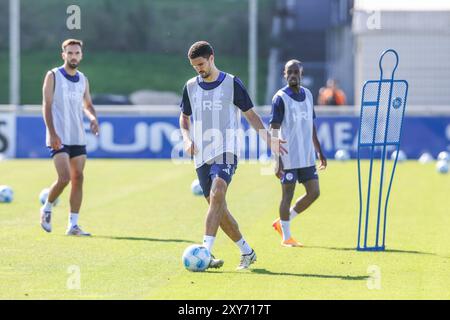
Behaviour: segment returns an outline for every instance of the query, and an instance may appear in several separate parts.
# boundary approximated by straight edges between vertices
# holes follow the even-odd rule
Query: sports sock
[[[203,240],[203,245],[207,248],[209,252],[211,252],[215,239],[215,237],[213,236],[204,235]]]
[[[69,216],[69,222],[68,227],[71,228],[77,225],[78,224],[78,220],[79,214],[77,213],[73,213],[71,212]]]
[[[283,241],[285,241],[291,238],[290,227],[290,221],[286,221],[280,220],[283,236]]]
[[[49,202],[48,199],[47,199],[44,204],[43,209],[46,212],[50,212],[52,210],[53,204],[54,203]]]
[[[294,219],[297,215],[298,215],[300,214],[293,209],[295,208],[291,208],[290,211],[290,220]]]
[[[239,248],[242,255],[246,255],[251,253],[252,251],[251,247],[248,244],[243,237],[241,239],[234,243],[236,243],[236,244]]]

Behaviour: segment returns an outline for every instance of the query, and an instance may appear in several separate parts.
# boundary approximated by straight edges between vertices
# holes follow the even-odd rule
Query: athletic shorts
[[[296,182],[301,183],[303,183],[310,180],[318,179],[318,177],[317,170],[315,166],[310,166],[312,167],[308,167],[296,169],[290,169],[284,170],[284,174],[281,178],[281,183],[284,184],[291,184]]]
[[[87,154],[86,150],[86,146],[82,145],[63,145],[61,149],[55,150],[50,147],[48,147],[50,154],[52,158],[57,154],[63,152],[68,154],[70,159],[81,155],[85,155]]]
[[[215,159],[204,164],[200,167],[196,169],[197,174],[200,185],[202,188],[203,194],[206,198],[209,196],[213,180],[217,177],[219,177],[226,181],[228,186],[231,182],[232,178],[237,168],[237,157],[233,154],[233,160],[229,161],[232,163],[228,163],[224,160],[223,155],[220,156],[215,158]]]

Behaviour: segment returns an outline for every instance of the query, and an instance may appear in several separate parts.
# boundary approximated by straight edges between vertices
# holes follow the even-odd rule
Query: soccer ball
[[[39,197],[40,203],[43,204],[45,203],[48,197],[49,192],[49,188],[45,188],[40,192]],[[58,198],[53,202],[53,206],[56,206],[59,202],[59,198]]]
[[[203,195],[203,191],[198,179],[197,179],[193,181],[191,185],[191,190],[193,194],[198,196]]]
[[[207,248],[201,245],[195,244],[186,248],[183,253],[182,258],[182,262],[185,268],[190,271],[195,272],[200,272],[206,270],[210,263],[211,259],[211,255]]]
[[[443,152],[440,152],[437,159],[439,160],[443,160],[448,162],[450,159],[449,153],[445,151],[441,151]]]
[[[5,185],[1,185],[3,186],[0,186],[0,203],[9,203],[13,201],[14,193],[11,187]]]
[[[448,173],[449,169],[448,162],[444,160],[439,160],[436,164],[436,168],[437,172],[444,174]]]
[[[398,152],[398,156],[397,160],[398,162],[402,162],[408,159],[407,158],[407,157],[404,151],[400,150]],[[394,161],[396,157],[397,153],[397,151],[393,151],[391,155],[391,160],[393,160]]]
[[[270,163],[271,159],[271,157],[270,157],[265,154],[261,154],[258,159],[259,162],[263,164],[267,164]]]
[[[336,151],[335,155],[335,159],[339,161],[346,161],[350,159],[350,155],[348,151],[343,149],[340,149]]]
[[[424,164],[429,163],[433,161],[433,158],[431,154],[426,152],[427,153],[423,153],[418,159],[419,163]]]

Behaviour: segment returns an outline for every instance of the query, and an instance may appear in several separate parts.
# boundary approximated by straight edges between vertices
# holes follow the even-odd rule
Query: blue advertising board
[[[167,159],[179,154],[182,148],[181,137],[178,128],[178,117],[172,116],[106,116],[100,118],[100,136],[96,137],[89,133],[89,125],[86,121],[86,129],[88,141],[88,157],[93,158],[148,158]],[[409,158],[417,158],[424,152],[430,152],[435,158],[439,152],[446,150],[450,152],[450,117],[412,117],[405,117],[402,135],[401,148]],[[324,116],[316,118],[317,133],[326,157],[333,158],[336,150],[345,149],[349,151],[353,159],[356,157],[357,143],[358,117]],[[45,144],[45,126],[41,116],[16,116],[16,145],[15,154],[17,158],[46,158],[50,156]],[[255,130],[248,130],[248,124],[243,119],[243,126],[246,137],[243,147],[244,154],[248,157],[253,158],[258,157],[258,143]],[[268,118],[263,119],[267,124]]]

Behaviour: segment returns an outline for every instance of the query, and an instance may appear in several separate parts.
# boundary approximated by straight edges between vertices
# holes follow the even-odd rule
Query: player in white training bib
[[[320,193],[317,170],[315,166],[316,154],[320,162],[319,169],[322,170],[326,168],[327,162],[318,140],[314,123],[315,115],[312,93],[307,89],[301,86],[303,67],[299,60],[291,60],[286,63],[284,71],[284,77],[288,84],[274,95],[272,102],[272,114],[270,122],[272,134],[278,136],[287,141],[286,146],[287,154],[279,156],[276,176],[281,180],[282,190],[282,197],[279,210],[279,218],[274,221],[273,227],[282,237],[281,245],[289,247],[298,247],[303,245],[292,237],[290,230],[290,221],[305,210],[318,198]],[[303,184],[306,190],[306,194],[299,198],[292,208],[291,204],[297,182]]]
[[[74,39],[67,39],[62,44],[62,57],[65,65],[53,69],[46,74],[43,86],[43,115],[46,126],[46,143],[54,162],[58,177],[50,188],[48,198],[40,211],[41,226],[47,232],[51,232],[51,218],[53,203],[71,181],[70,208],[69,220],[66,235],[91,236],[82,230],[78,224],[78,220],[82,199],[83,174],[86,158],[86,139],[83,119],[85,114],[90,121],[90,129],[97,136],[99,131],[96,113],[90,96],[89,83],[84,74],[77,70],[82,57],[82,41]]]
[[[253,104],[241,81],[232,75],[218,70],[215,64],[213,50],[210,44],[204,41],[200,41],[193,44],[189,50],[188,55],[189,60],[198,75],[187,82],[183,91],[183,99],[181,103],[180,128],[182,134],[186,152],[193,157],[198,177],[205,197],[209,205],[206,221],[203,243],[207,248],[211,252],[219,226],[239,248],[241,253],[241,258],[238,270],[247,268],[257,259],[254,251],[244,239],[234,218],[228,210],[225,198],[231,179],[237,168],[237,163],[239,156],[238,130],[240,126],[240,117],[241,111],[250,124],[268,144],[276,154],[284,153],[285,149],[279,144],[285,142],[277,138],[273,138],[265,128],[260,118],[253,109]],[[212,258],[209,268],[220,268],[223,264],[223,260]],[[191,124],[190,117],[193,117],[193,131],[190,130]]]

